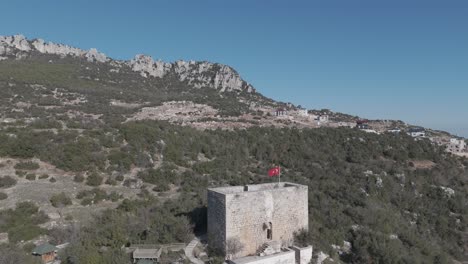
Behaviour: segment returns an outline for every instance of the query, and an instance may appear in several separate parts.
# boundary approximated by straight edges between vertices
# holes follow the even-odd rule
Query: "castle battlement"
[[[226,195],[233,194],[237,194],[247,192],[270,191],[280,191],[286,188],[296,189],[303,188],[307,189],[307,186],[293,183],[285,182],[278,183],[268,183],[251,185],[237,186],[220,187],[214,188],[210,188],[207,190],[211,191]]]

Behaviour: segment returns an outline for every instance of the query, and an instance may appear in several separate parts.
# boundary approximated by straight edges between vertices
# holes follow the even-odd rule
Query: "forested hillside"
[[[118,67],[110,62],[91,62],[82,58],[44,54],[29,53],[21,58],[10,58],[0,61],[0,216],[0,233],[8,234],[8,243],[0,246],[0,263],[35,263],[30,257],[31,243],[41,239],[57,244],[70,242],[70,246],[61,253],[62,263],[131,263],[129,257],[121,248],[133,244],[160,244],[189,241],[195,233],[202,234],[206,228],[206,187],[249,184],[276,181],[265,173],[275,164],[283,168],[281,179],[308,185],[310,230],[297,236],[297,243],[312,243],[315,252],[323,251],[337,262],[352,263],[451,263],[455,260],[468,262],[468,160],[451,155],[428,140],[416,140],[404,134],[372,134],[349,128],[300,128],[290,123],[288,127],[260,126],[262,113],[251,106],[282,105],[251,91],[222,91],[208,87],[199,87],[168,72],[164,77],[144,77],[123,63]],[[131,118],[143,108],[158,106],[168,101],[188,101],[209,106],[225,117],[238,117],[246,113],[259,114],[256,122],[246,129],[200,129],[159,120],[137,119]],[[164,264],[178,258],[178,254],[165,256]],[[351,245],[350,250],[343,247],[348,241]]]
[[[466,186],[468,175],[465,169],[468,162],[454,157],[424,141],[415,141],[408,136],[372,135],[349,129],[251,129],[240,131],[199,131],[158,122],[132,122],[108,129],[107,136],[99,135],[98,130],[89,136],[55,135],[29,131],[12,138],[4,135],[2,142],[2,156],[21,158],[37,157],[65,170],[98,172],[112,184],[111,169],[124,174],[137,165],[143,168],[136,176],[154,187],[159,193],[175,187],[180,195],[169,200],[151,193],[143,185],[139,198],[123,200],[116,210],[106,211],[94,220],[105,224],[86,224],[68,254],[99,259],[107,255],[98,251],[104,246],[117,251],[122,245],[139,242],[160,243],[188,241],[193,229],[201,232],[206,224],[204,216],[206,187],[275,181],[265,175],[266,170],[273,164],[280,164],[284,169],[283,180],[309,185],[310,232],[302,238],[310,242],[318,249],[335,254],[331,245],[342,245],[344,241],[350,241],[354,248],[342,260],[358,263],[368,262],[391,263],[429,263],[436,260],[463,259],[466,242],[467,197]],[[434,167],[419,170],[415,165],[419,161],[433,161]],[[155,169],[152,162],[142,157],[162,156],[161,165]],[[125,147],[116,147],[126,141]],[[100,263],[104,260],[86,263]],[[106,167],[106,159],[111,164]]]

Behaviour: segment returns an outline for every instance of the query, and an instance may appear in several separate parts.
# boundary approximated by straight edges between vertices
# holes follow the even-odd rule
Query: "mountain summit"
[[[37,39],[29,40],[22,35],[16,35],[14,36],[0,36],[0,60],[11,58],[21,59],[36,53],[41,54],[57,55],[63,58],[68,56],[85,59],[89,62],[100,63],[111,62],[113,66],[120,68],[123,66],[127,66],[145,78],[161,78],[168,75],[173,75],[182,82],[186,82],[191,86],[197,88],[206,87],[213,88],[221,92],[230,91],[234,91],[251,93],[255,92],[254,87],[241,78],[237,71],[226,65],[202,61],[204,62],[186,61],[180,60],[173,63],[159,61],[154,61],[152,57],[144,55],[136,55],[133,60],[124,61],[113,60],[94,48],[88,50],[84,50],[66,45],[47,42],[41,39]]]

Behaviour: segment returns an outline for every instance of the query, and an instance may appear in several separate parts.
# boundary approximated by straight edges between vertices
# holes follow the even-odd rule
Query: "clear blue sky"
[[[468,1],[460,0],[358,0],[284,1],[226,0],[210,1],[197,0],[177,1],[172,0],[150,1],[62,1],[1,1],[0,35],[23,34],[30,38],[38,37],[51,41],[64,43],[83,48],[95,47],[114,58],[129,59],[139,52],[169,61],[180,59],[206,60],[231,65],[260,92],[277,100],[293,102],[311,108],[326,108],[370,118],[397,119],[434,128],[447,130],[460,135],[468,136]]]

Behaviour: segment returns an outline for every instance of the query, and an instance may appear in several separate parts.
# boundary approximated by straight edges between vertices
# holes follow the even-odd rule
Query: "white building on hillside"
[[[298,115],[300,116],[307,117],[309,116],[308,111],[307,109],[298,109]]]
[[[415,138],[427,137],[426,136],[426,132],[424,128],[413,128],[409,130],[409,135]]]
[[[316,119],[314,120],[318,121],[319,125],[321,123],[327,123],[329,120],[329,116],[324,114],[320,114],[314,118]]]
[[[458,153],[465,152],[467,149],[467,145],[464,139],[461,139],[454,138],[450,139],[450,143],[447,146],[447,151],[454,153]]]

